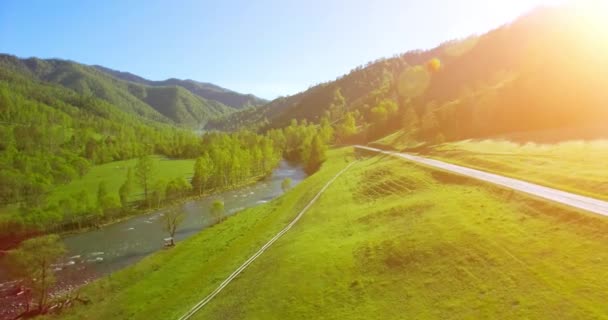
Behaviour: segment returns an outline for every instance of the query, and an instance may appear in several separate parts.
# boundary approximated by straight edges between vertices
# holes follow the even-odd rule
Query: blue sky
[[[90,64],[97,64],[156,80],[172,77],[210,82],[238,91],[269,98],[296,93],[314,84],[331,80],[366,62],[419,48],[431,48],[444,41],[486,31],[508,22],[540,4],[552,4],[562,2],[558,0],[415,0],[323,0],[291,1],[281,0],[222,1],[166,0],[128,1],[112,0],[52,1],[0,0],[0,52],[24,57],[59,58]]]

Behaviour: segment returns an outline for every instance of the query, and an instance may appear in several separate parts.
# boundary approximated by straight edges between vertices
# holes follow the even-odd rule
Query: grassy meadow
[[[118,191],[120,187],[125,181],[128,168],[132,168],[135,175],[134,169],[137,159],[131,159],[129,160],[112,162],[94,166],[81,178],[72,180],[70,183],[55,188],[49,196],[49,203],[57,203],[64,197],[69,196],[73,196],[84,190],[93,197],[96,195],[100,182],[105,181],[108,192],[115,194],[118,198]],[[159,156],[152,157],[154,164],[154,169],[153,181],[158,180],[170,180],[177,177],[190,178],[193,172],[194,159],[170,159]],[[143,199],[143,189],[136,183],[135,189],[130,200],[132,201]]]
[[[49,204],[58,204],[63,198],[74,197],[84,190],[91,197],[90,201],[96,201],[95,196],[101,182],[105,182],[108,192],[118,197],[118,191],[120,187],[125,181],[127,174],[128,168],[132,168],[134,173],[134,169],[137,159],[129,159],[131,160],[118,161],[92,166],[83,177],[75,179],[64,185],[60,185],[52,190],[47,199]],[[190,178],[193,172],[194,159],[171,159],[159,156],[152,157],[154,164],[154,170],[153,181],[160,180],[169,180],[177,177]],[[134,201],[143,199],[143,190],[140,185],[136,182],[135,189],[131,196],[130,200]],[[8,214],[17,210],[17,205],[3,208]]]
[[[423,146],[425,143],[416,137],[415,133],[411,131],[401,130],[397,130],[397,131],[369,144],[371,146],[388,150],[399,150],[399,151]]]
[[[120,187],[126,180],[128,168],[132,168],[134,173],[134,169],[137,159],[118,161],[92,166],[84,176],[73,180],[66,184],[58,186],[52,189],[45,200],[46,206],[51,207],[58,206],[62,199],[73,199],[77,201],[84,201],[79,198],[82,191],[85,191],[88,197],[88,202],[94,204],[97,202],[97,192],[101,181],[105,182],[108,193],[113,196],[118,202],[119,196],[118,191]],[[160,156],[152,157],[154,164],[152,183],[158,180],[162,180],[166,181],[180,177],[188,179],[192,176],[193,172],[194,159],[171,159]],[[0,218],[9,221],[13,217],[23,216],[18,205],[14,204],[0,207]],[[136,180],[134,184],[134,189],[130,196],[130,201],[136,201],[144,199],[143,189]],[[44,225],[47,221],[48,217],[40,217],[35,221]]]
[[[608,140],[572,141],[548,144],[528,143],[523,144],[501,140],[467,140],[443,144],[433,148],[427,155],[442,160],[533,182],[551,187],[600,199],[608,199],[608,148]]]
[[[421,142],[412,133],[401,130],[371,143],[372,146],[384,149],[415,153],[445,161],[532,182],[554,188],[600,199],[608,199],[608,169],[606,159],[608,159],[608,139],[593,139],[586,136],[599,136],[596,126],[583,130],[573,131],[563,130],[571,136],[587,137],[575,140],[567,140],[566,136],[560,137],[557,131],[542,131],[529,133],[513,134],[506,137],[491,138],[479,140],[465,140],[434,145]],[[549,140],[550,136],[558,140]]]
[[[608,237],[608,219],[558,206],[464,178],[420,167],[398,159],[377,156],[360,161],[334,182],[299,222],[193,318],[198,319],[468,319],[498,318],[503,319],[608,318],[608,279],[606,270]],[[283,196],[267,204],[246,210],[168,250],[152,255],[135,265],[83,288],[81,294],[92,299],[92,304],[69,310],[59,318],[70,319],[175,319],[207,294],[291,219],[335,173],[345,166],[351,149],[332,150],[320,171]]]

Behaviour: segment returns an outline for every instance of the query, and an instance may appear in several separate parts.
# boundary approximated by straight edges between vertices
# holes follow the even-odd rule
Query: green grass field
[[[426,155],[442,160],[533,182],[563,190],[602,199],[608,199],[608,146],[608,140],[574,141],[550,144],[542,144],[530,143],[522,144],[498,140],[487,140],[479,141],[467,140],[458,142],[444,144],[436,147]]]
[[[84,190],[91,196],[93,201],[97,193],[100,182],[105,181],[108,191],[118,196],[118,191],[120,187],[124,182],[126,178],[128,168],[134,168],[138,159],[130,159],[132,160],[119,161],[93,166],[82,178],[76,179],[65,185],[60,186],[54,189],[49,196],[49,203],[56,203],[64,197],[69,196],[73,196]],[[153,180],[169,180],[178,177],[190,178],[192,176],[194,161],[193,159],[179,160],[173,160],[158,156],[153,157],[155,170]],[[137,184],[132,196],[131,201],[143,199],[143,189]]]
[[[402,150],[419,147],[425,145],[425,143],[419,139],[417,139],[413,133],[409,131],[399,130],[395,132],[375,141],[370,143],[370,145],[376,147],[389,150]]]
[[[374,157],[357,163],[336,181],[294,228],[269,249],[211,302],[196,315],[196,319],[557,319],[608,318],[608,272],[605,267],[608,260],[608,219],[564,208],[474,181],[424,168],[394,158]],[[350,150],[331,151],[329,159],[320,171],[283,196],[267,204],[246,210],[166,251],[150,256],[134,266],[85,287],[81,294],[92,299],[92,303],[68,311],[61,317],[69,319],[175,319],[206,295],[290,220],[334,174],[346,165],[345,157]]]
[[[45,201],[45,205],[52,207],[59,204],[62,199],[74,199],[80,202],[79,194],[84,190],[87,194],[90,202],[94,204],[97,200],[97,193],[100,182],[104,181],[108,192],[118,200],[118,191],[120,187],[126,180],[128,167],[133,169],[138,159],[130,159],[132,160],[118,161],[92,166],[88,172],[81,178],[74,179],[67,184],[58,186],[52,189]],[[179,159],[175,160],[159,156],[152,157],[154,161],[154,170],[152,183],[158,180],[162,180],[166,181],[180,177],[188,179],[192,176],[193,172],[194,159]],[[10,220],[14,217],[21,215],[19,205],[12,205],[8,206],[0,207],[0,219]],[[130,197],[129,201],[135,201],[143,199],[143,190],[136,180],[134,189]],[[37,221],[42,223],[42,219]]]
[[[503,137],[480,140],[466,140],[435,145],[427,145],[415,138],[412,134],[401,130],[371,143],[372,146],[384,149],[418,153],[422,155],[461,165],[532,182],[551,187],[600,199],[608,199],[608,163],[604,160],[608,158],[608,140],[596,138],[605,135],[599,126],[591,126],[582,128],[525,132],[513,134]],[[575,141],[567,137],[581,137]],[[528,141],[543,141],[537,143]]]

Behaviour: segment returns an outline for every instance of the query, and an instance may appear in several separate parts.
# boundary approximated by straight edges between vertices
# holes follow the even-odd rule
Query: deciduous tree
[[[306,170],[309,174],[313,173],[318,170],[321,165],[326,159],[326,151],[327,147],[324,143],[322,139],[317,135],[315,135],[312,141],[311,146],[310,152],[306,166]]]
[[[151,203],[149,195],[150,184],[153,177],[154,169],[154,163],[152,159],[148,154],[144,156],[140,157],[135,167],[135,174],[140,184],[144,191],[144,198],[148,204],[148,207],[150,207]]]
[[[170,238],[170,246],[175,246],[174,237],[178,227],[183,221],[185,217],[184,211],[180,207],[175,205],[170,207],[164,212],[162,217],[160,221],[162,222],[163,230],[167,232]]]
[[[8,258],[12,272],[30,288],[37,305],[39,313],[46,311],[50,289],[56,281],[52,265],[64,254],[66,250],[57,235],[48,235],[26,240],[16,249],[9,251]]]
[[[211,214],[215,221],[220,223],[223,219],[225,209],[224,204],[224,202],[220,200],[216,200],[212,203],[211,210]]]

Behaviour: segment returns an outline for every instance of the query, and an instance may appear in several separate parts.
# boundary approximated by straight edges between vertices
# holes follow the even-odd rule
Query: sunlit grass
[[[60,185],[52,189],[47,196],[46,204],[50,207],[56,206],[64,199],[72,199],[77,202],[81,203],[86,200],[91,205],[96,205],[97,200],[96,197],[99,185],[103,180],[109,193],[119,199],[118,191],[120,187],[126,180],[128,167],[133,169],[138,159],[130,159],[132,160],[117,161],[99,165],[92,166],[89,170],[83,177],[75,179],[64,185]],[[155,168],[152,183],[158,180],[168,181],[180,177],[188,179],[192,176],[195,159],[170,159],[159,156],[153,157]],[[10,219],[11,216],[20,215],[19,204],[0,207],[0,215],[4,215],[5,219]],[[143,189],[136,180],[133,191],[129,198],[130,201],[136,201],[144,199]],[[81,197],[83,191],[87,194],[88,200]]]
[[[608,281],[605,270],[608,223],[606,219],[575,212],[455,176],[426,170],[399,160],[381,160],[374,158],[359,165],[332,186],[299,225],[262,259],[254,264],[198,315],[196,319],[459,319],[577,319],[600,318],[608,313]]]
[[[109,192],[114,193],[118,198],[118,191],[120,187],[126,179],[128,167],[133,169],[138,159],[130,159],[132,160],[119,161],[93,166],[82,178],[76,179],[65,185],[60,186],[54,189],[49,196],[49,203],[57,203],[59,200],[68,196],[75,196],[83,190],[92,197],[96,195],[100,182],[105,182]],[[190,159],[182,160],[173,160],[158,156],[153,158],[155,170],[153,180],[162,180],[167,181],[179,177],[188,178],[192,177],[194,161]],[[136,183],[135,189],[130,200],[139,200],[143,199],[143,189]]]
[[[572,141],[550,144],[527,143],[523,144],[498,140],[485,140],[481,141],[468,140],[444,144],[433,149],[429,155],[443,160],[526,180],[568,191],[599,198],[608,199],[608,144],[608,140]]]
[[[384,149],[401,150],[414,148],[419,147],[426,144],[422,141],[420,139],[416,138],[414,133],[410,131],[399,130],[378,140],[371,143],[369,145]]]
[[[320,171],[305,180],[285,195],[269,203],[245,210],[227,219],[220,224],[206,230],[178,244],[175,248],[157,253],[126,269],[85,287],[82,294],[92,298],[93,303],[86,306],[80,306],[60,316],[71,319],[176,319],[215,287],[280,230],[293,218],[335,173],[347,165],[345,158],[347,154],[346,150],[330,152],[331,161],[326,162]]]
[[[608,260],[608,219],[567,209],[468,179],[419,167],[399,159],[374,157],[357,163],[334,183],[295,227],[269,249],[197,315],[195,319],[447,319],[553,319],[600,318],[608,313],[608,279],[605,267]],[[82,293],[91,298],[92,304],[68,311],[63,317],[71,319],[175,319],[207,294],[293,217],[329,178],[346,165],[343,151],[333,152],[320,171],[283,196],[265,205],[246,210],[166,251],[156,254],[125,270],[85,288]]]

